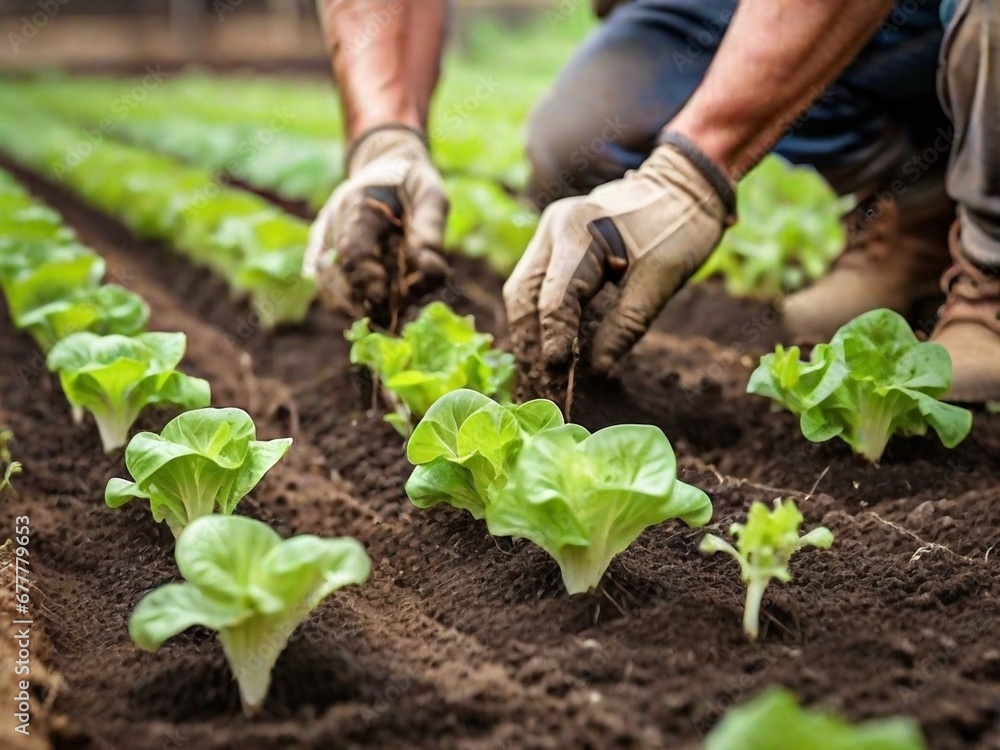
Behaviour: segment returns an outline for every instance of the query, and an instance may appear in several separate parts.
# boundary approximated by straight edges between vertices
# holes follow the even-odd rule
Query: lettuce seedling
[[[346,335],[353,344],[350,353],[351,363],[364,365],[380,378],[388,400],[395,411],[385,418],[404,436],[409,434],[414,421],[419,420],[439,398],[457,389],[466,388],[508,402],[515,369],[514,357],[509,353],[492,349],[493,336],[476,332],[472,316],[460,317],[443,303],[435,302],[427,306],[414,321],[404,326],[401,338],[370,331],[368,318],[357,321]]]
[[[558,562],[566,589],[571,595],[595,589],[613,558],[629,546],[645,528],[678,517],[691,527],[705,525],[712,515],[712,504],[705,493],[676,479],[676,459],[668,439],[658,427],[643,425],[621,425],[609,427],[592,434],[576,424],[546,430],[524,443],[502,491],[486,508],[485,517],[492,535],[531,539]]]
[[[798,530],[804,518],[792,499],[783,501],[775,499],[772,511],[764,503],[754,502],[751,506],[746,524],[733,523],[728,531],[737,542],[736,548],[719,537],[711,534],[705,536],[698,547],[701,552],[708,555],[721,552],[731,555],[739,563],[743,580],[747,586],[743,623],[744,631],[750,640],[756,640],[759,633],[759,614],[764,593],[772,578],[784,583],[790,581],[789,560],[794,553],[806,547],[828,549],[834,541],[832,532],[827,527],[819,527],[800,537]]]
[[[445,249],[458,251],[469,257],[483,257],[501,274],[508,275],[530,242],[538,223],[537,210],[514,198],[497,183],[480,178],[452,175],[445,177],[445,187],[451,205],[444,240]]]
[[[0,427],[0,463],[3,467],[3,474],[0,478],[0,492],[6,489],[12,489],[11,481],[14,476],[22,473],[22,464],[14,460],[9,448],[9,444],[14,438],[13,432],[9,429],[4,427]],[[4,172],[0,172],[1,177]]]
[[[870,720],[855,726],[834,714],[801,708],[791,690],[772,686],[744,705],[731,709],[705,738],[704,750],[926,750],[927,746],[917,723],[911,719],[898,717]]]
[[[272,670],[295,628],[332,592],[347,585],[364,583],[370,575],[370,561],[362,545],[352,538],[322,538],[308,534],[284,540],[266,524],[246,517],[210,515],[193,520],[176,541],[175,558],[185,583],[170,583],[147,594],[136,606],[128,625],[131,639],[144,650],[155,651],[163,642],[196,624],[216,631],[237,682],[245,715],[252,716],[264,705]]]
[[[87,331],[101,335],[117,334],[130,336],[144,331],[149,317],[149,307],[142,298],[118,285],[108,284],[94,287],[76,289],[65,297],[43,304],[17,316],[15,320],[17,327],[28,332],[43,351],[48,351],[60,340],[74,333]]]
[[[129,429],[146,406],[152,404],[169,404],[185,409],[207,406],[210,401],[210,390],[207,381],[185,375],[175,369],[183,357],[187,340],[183,333],[146,333],[131,337],[116,335],[101,336],[90,332],[80,332],[58,342],[49,353],[47,363],[49,370],[58,373],[65,396],[75,408],[92,412],[106,453],[125,444]]]
[[[937,343],[919,341],[902,316],[886,308],[865,313],[841,328],[829,343],[815,346],[808,362],[799,361],[799,349],[778,347],[773,354],[764,355],[749,381],[747,391],[774,399],[800,417],[801,430],[808,440],[819,443],[840,436],[856,453],[877,464],[891,436],[897,432],[905,436],[924,435],[931,426],[946,447],[952,448],[962,441],[971,430],[972,416],[970,410],[937,401],[949,390],[952,374],[951,360],[946,350]]]
[[[729,293],[735,296],[751,296],[768,299],[799,288],[823,275],[844,246],[845,236],[841,217],[848,207],[813,168],[789,165],[778,156],[768,156],[741,181],[738,189],[737,210],[740,221],[727,232],[720,243],[692,279],[698,281],[721,275]]]
[[[447,394],[434,403],[414,430],[407,444],[407,459],[417,466],[404,488],[416,507],[427,508],[442,502],[467,510],[477,519],[482,519],[487,506],[504,484],[525,439],[543,431],[564,425],[563,414],[553,402],[540,399],[520,405],[501,405],[488,397],[469,389],[461,389]]]
[[[302,275],[303,246],[282,250],[274,250],[253,254],[243,260],[237,273],[230,277],[234,285],[249,292],[251,306],[258,315],[264,328],[269,329],[281,323],[300,323],[305,320],[316,293],[315,282]]]
[[[247,413],[237,408],[204,408],[183,413],[168,423],[160,433],[140,432],[128,443],[125,455],[126,465],[134,481],[113,477],[106,486],[105,499],[109,507],[117,508],[133,499],[148,499],[153,518],[158,522],[165,521],[176,537],[193,519],[216,512],[230,516],[239,502],[288,451],[292,438],[257,441],[255,424]]]
[[[22,315],[47,303],[62,299],[80,290],[97,286],[105,271],[105,263],[102,258],[84,247],[72,244],[56,245],[46,242],[36,242],[19,248],[16,253],[0,256],[0,280],[11,314],[16,320]]]

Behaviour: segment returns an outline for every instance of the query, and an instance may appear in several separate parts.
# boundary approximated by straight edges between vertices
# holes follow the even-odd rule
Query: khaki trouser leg
[[[948,193],[958,202],[962,228],[961,241],[965,254],[978,263],[1000,267],[1000,0],[962,0],[944,40],[939,85],[942,104],[954,124],[955,134],[947,180]]]

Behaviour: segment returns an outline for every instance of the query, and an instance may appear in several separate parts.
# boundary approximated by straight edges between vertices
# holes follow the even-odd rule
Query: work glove
[[[565,365],[576,350],[577,339],[590,340],[591,366],[599,373],[606,374],[646,331],[665,304],[707,258],[735,217],[735,192],[730,179],[684,136],[668,132],[640,168],[583,196],[557,200],[543,212],[537,232],[503,290],[515,353],[529,371],[540,365],[550,369]],[[584,308],[608,282],[614,284],[618,292],[592,337],[579,329]]]
[[[375,127],[358,137],[347,154],[347,179],[336,189],[312,225],[303,269],[305,276],[316,279],[321,298],[328,304],[357,315],[358,308],[377,317],[393,304],[402,305],[406,298],[430,291],[448,276],[448,266],[439,253],[449,206],[440,175],[431,162],[423,137],[416,130],[393,125]]]

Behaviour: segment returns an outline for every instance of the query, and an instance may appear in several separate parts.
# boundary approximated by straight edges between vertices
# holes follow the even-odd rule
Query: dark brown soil
[[[1000,417],[977,413],[973,435],[955,451],[945,451],[932,439],[893,442],[880,469],[862,464],[842,445],[805,443],[793,418],[742,392],[753,354],[775,340],[776,322],[763,305],[733,302],[710,286],[678,301],[613,381],[580,381],[573,416],[590,427],[633,420],[662,426],[681,457],[682,478],[707,490],[716,506],[713,530],[723,530],[755,500],[794,495],[811,525],[827,523],[838,537],[831,553],[803,553],[794,563],[795,581],[767,592],[762,641],[750,645],[740,634],[742,587],[732,561],[702,558],[695,550],[702,533],[671,523],[650,530],[613,563],[600,593],[570,598],[563,592],[555,564],[529,543],[489,538],[483,525],[452,509],[416,510],[402,492],[408,472],[401,439],[372,408],[371,380],[348,365],[343,318],[318,311],[299,329],[268,333],[213,279],[158,247],[140,242],[46,185],[30,185],[63,211],[86,241],[107,257],[111,276],[144,295],[153,307],[152,327],[188,333],[187,370],[212,380],[215,404],[247,407],[265,436],[294,433],[295,447],[239,510],[273,523],[280,532],[357,536],[375,563],[370,583],[332,595],[297,632],[279,662],[263,717],[245,720],[219,645],[210,632],[192,628],[151,655],[134,648],[125,630],[129,613],[145,591],[177,577],[170,534],[137,505],[113,512],[102,503],[105,481],[124,472],[120,455],[102,456],[92,426],[72,427],[67,408],[29,342],[0,318],[0,422],[15,430],[15,456],[25,464],[17,495],[0,507],[6,529],[17,515],[30,514],[37,590],[33,605],[53,644],[52,664],[66,681],[53,706],[55,747],[97,749],[478,748],[694,748],[723,711],[773,682],[790,686],[805,700],[860,718],[897,712],[919,718],[933,749],[1000,748],[1000,581],[998,575]],[[500,332],[499,278],[465,261],[444,296],[489,329]],[[153,414],[141,426],[157,429],[170,415]]]

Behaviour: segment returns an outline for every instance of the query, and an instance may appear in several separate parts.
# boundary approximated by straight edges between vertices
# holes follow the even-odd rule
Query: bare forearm
[[[438,78],[446,26],[446,0],[317,0],[344,110],[348,138],[353,138],[368,128],[389,123],[399,124],[426,129],[429,102]]]
[[[687,136],[734,177],[739,177],[755,165],[770,149],[793,122],[851,62],[893,6],[892,0],[746,0],[740,3],[729,30],[699,89],[668,127]]]

